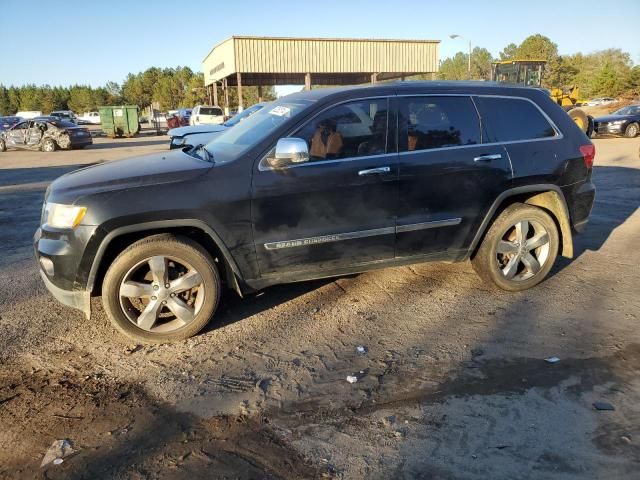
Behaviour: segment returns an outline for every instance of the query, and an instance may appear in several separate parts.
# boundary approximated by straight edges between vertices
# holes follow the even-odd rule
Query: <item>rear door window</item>
[[[519,141],[532,140],[552,137],[556,135],[556,131],[538,108],[531,102],[525,99],[496,97],[474,97],[477,106],[483,121],[486,135],[485,143]]]
[[[422,97],[409,97],[400,99],[400,109],[399,148],[400,152],[426,150],[440,148],[479,144],[481,140],[481,132],[479,119],[476,110],[470,97],[462,96],[424,96]]]

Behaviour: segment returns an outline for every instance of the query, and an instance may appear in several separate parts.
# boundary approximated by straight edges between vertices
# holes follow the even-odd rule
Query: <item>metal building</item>
[[[439,40],[328,39],[324,38],[292,38],[233,36],[213,47],[203,62],[203,70],[210,101],[218,105],[216,85],[221,85],[224,93],[224,104],[228,109],[228,87],[238,87],[239,108],[242,108],[242,86],[258,86],[259,94],[262,85],[279,85],[304,84],[306,89],[310,89],[312,84],[321,85],[340,85],[359,84],[381,80],[396,79],[418,74],[434,74],[438,69]]]

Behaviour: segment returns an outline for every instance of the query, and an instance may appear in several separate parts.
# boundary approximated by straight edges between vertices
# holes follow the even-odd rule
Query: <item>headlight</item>
[[[86,207],[71,205],[67,205],[52,203],[48,203],[45,205],[44,220],[46,225],[56,228],[74,228],[80,224],[87,210]]]
[[[184,137],[174,137],[170,140],[173,145],[180,146],[184,145],[186,138]]]
[[[608,123],[611,125],[620,125],[624,123],[626,121],[624,120],[617,120],[619,121],[614,121]]]

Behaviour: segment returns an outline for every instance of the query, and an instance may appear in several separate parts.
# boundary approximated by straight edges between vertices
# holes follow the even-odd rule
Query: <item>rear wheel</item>
[[[213,260],[201,246],[187,238],[170,235],[156,235],[135,243],[119,255],[109,268],[104,279],[102,297],[104,307],[114,326],[121,332],[137,341],[152,343],[161,343],[186,339],[198,333],[210,320],[218,306],[221,289],[219,276]]]
[[[50,138],[46,138],[43,142],[41,149],[45,152],[53,152],[57,149],[57,145],[54,140]]]
[[[0,152],[5,152],[6,150],[6,144],[4,139],[0,139]]]
[[[472,265],[481,278],[492,282],[502,289],[510,291],[521,291],[537,285],[548,275],[556,259],[559,246],[559,234],[554,220],[542,209],[532,206],[518,203],[510,206],[502,212],[490,227],[477,253],[472,260]]]
[[[625,132],[625,137],[629,138],[633,138],[637,136],[640,131],[640,127],[639,127],[638,123],[631,123],[626,127]]]

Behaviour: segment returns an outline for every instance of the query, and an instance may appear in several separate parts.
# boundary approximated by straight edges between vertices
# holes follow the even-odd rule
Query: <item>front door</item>
[[[394,129],[386,128],[390,121],[389,101],[385,98],[359,100],[338,104],[323,111],[290,136],[304,139],[309,147],[310,161],[284,169],[274,170],[267,167],[264,161],[254,169],[252,209],[254,238],[260,271],[264,275],[336,269],[394,258],[395,218],[398,190],[397,177],[398,171]]]
[[[512,178],[511,166],[507,153],[501,144],[483,145],[480,122],[473,102],[469,96],[416,96],[399,99],[399,181],[400,203],[398,212],[396,256],[403,257],[429,255],[454,259],[463,255],[484,216],[497,196],[508,187]]]
[[[25,147],[29,129],[29,121],[24,121],[17,124],[7,132],[7,145],[16,148],[23,148]]]

